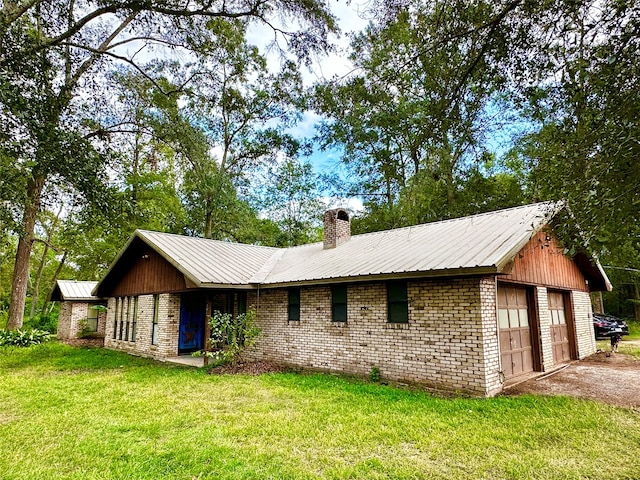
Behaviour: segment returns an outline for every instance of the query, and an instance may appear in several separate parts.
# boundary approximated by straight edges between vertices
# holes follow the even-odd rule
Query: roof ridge
[[[415,228],[449,223],[461,221],[466,219],[475,218],[506,212],[513,210],[528,208],[535,206],[540,206],[544,205],[551,206],[557,205],[558,202],[546,201],[544,202],[539,202],[496,210],[489,211],[480,213],[447,219],[424,223],[375,231],[352,235],[352,237],[361,237],[370,235],[381,234],[388,232],[395,232],[403,230],[407,230]]]
[[[199,241],[203,241],[209,243],[214,243],[228,245],[239,245],[264,249],[279,250],[283,247],[276,247],[233,241],[220,240],[214,239],[210,239],[203,237],[181,234],[142,229],[136,229],[134,233],[137,232],[145,236],[145,234],[151,234],[167,236],[178,237],[184,239],[191,239]]]

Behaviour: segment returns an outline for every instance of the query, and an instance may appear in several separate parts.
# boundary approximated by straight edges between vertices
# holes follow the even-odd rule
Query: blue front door
[[[187,353],[203,349],[205,310],[205,302],[202,295],[191,293],[181,295],[181,306],[179,336],[179,353]]]

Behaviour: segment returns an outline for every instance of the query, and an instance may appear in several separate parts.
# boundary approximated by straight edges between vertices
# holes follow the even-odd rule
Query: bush
[[[49,341],[52,337],[50,333],[45,331],[36,329],[24,330],[17,329],[19,330],[0,330],[0,346],[11,346],[26,347],[43,343]]]
[[[50,333],[54,333],[57,332],[58,316],[58,312],[52,311],[45,314],[39,314],[35,316],[32,320],[27,320],[24,324],[30,328],[30,329],[46,331]]]
[[[204,352],[204,355],[215,360],[219,364],[234,362],[245,349],[254,345],[260,333],[260,329],[255,326],[256,312],[254,309],[249,309],[246,314],[241,314],[234,318],[231,314],[215,311],[209,320],[210,332],[210,342],[211,348],[215,350],[211,352]]]

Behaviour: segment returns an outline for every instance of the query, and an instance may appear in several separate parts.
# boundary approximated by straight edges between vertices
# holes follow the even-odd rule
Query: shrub
[[[210,334],[210,346],[215,351],[203,352],[206,356],[213,359],[218,363],[231,363],[235,361],[244,350],[254,345],[260,333],[260,329],[255,326],[256,312],[254,309],[249,309],[246,314],[241,314],[234,318],[231,314],[215,311],[209,320]]]
[[[46,331],[36,329],[24,330],[17,329],[19,330],[0,330],[0,346],[11,346],[26,347],[43,343],[49,341],[52,337],[50,333]]]
[[[58,313],[54,311],[43,314],[38,314],[31,320],[26,321],[25,324],[30,329],[45,331],[50,333],[54,333],[57,331],[58,319]]]

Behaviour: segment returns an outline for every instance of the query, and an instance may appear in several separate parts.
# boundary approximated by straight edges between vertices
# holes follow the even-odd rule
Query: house
[[[262,335],[250,357],[308,368],[365,375],[376,367],[384,378],[484,396],[498,394],[505,384],[595,353],[590,292],[612,288],[599,263],[581,253],[572,258],[566,256],[553,235],[552,223],[562,206],[547,202],[428,224],[351,236],[349,214],[343,209],[330,210],[324,214],[325,242],[283,249],[226,242],[137,230],[94,290],[95,295],[109,298],[105,347],[163,359],[204,348],[205,319],[215,310],[237,314],[254,305]]]
[[[106,307],[106,299],[95,296],[91,293],[98,283],[94,281],[57,280],[50,300],[60,302],[60,310],[58,321],[57,338],[68,343],[102,346],[106,322],[106,309],[101,307]]]

